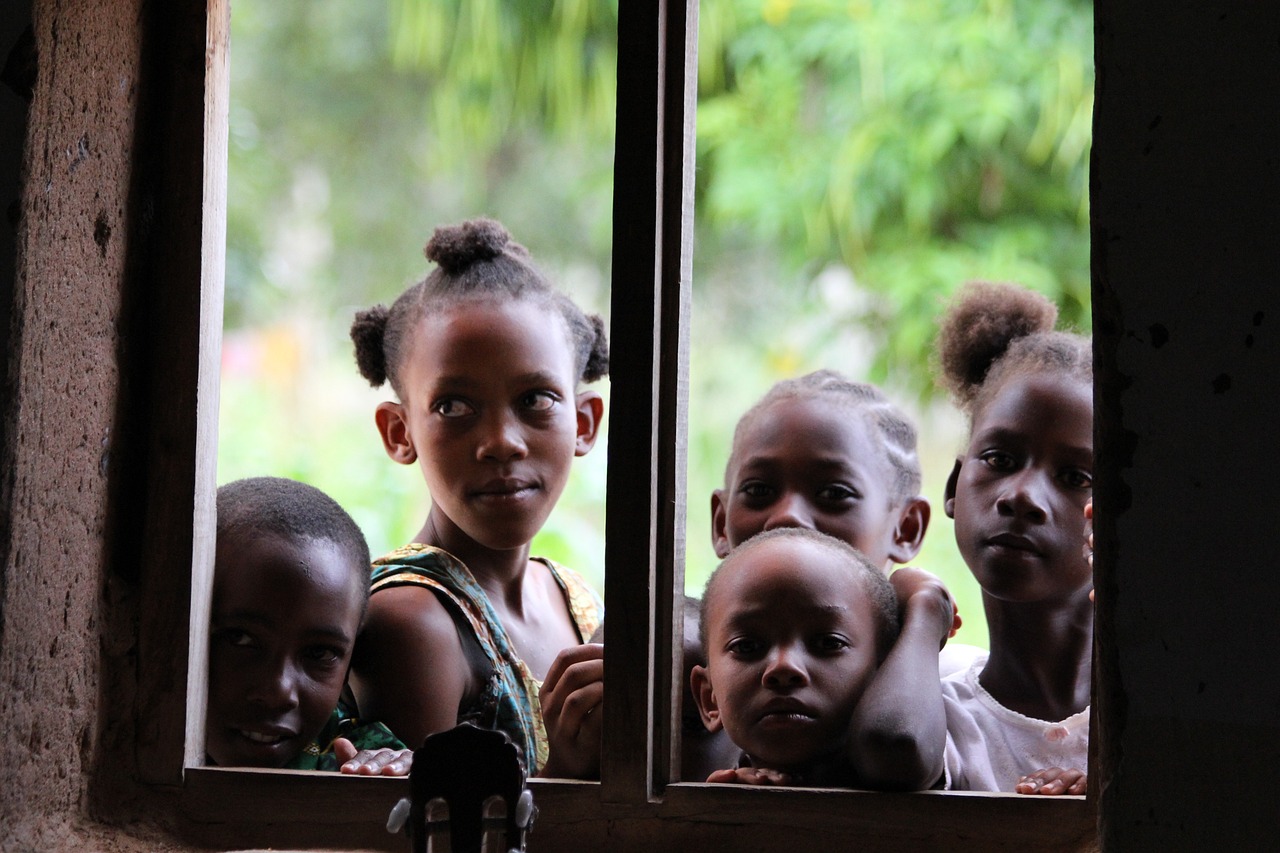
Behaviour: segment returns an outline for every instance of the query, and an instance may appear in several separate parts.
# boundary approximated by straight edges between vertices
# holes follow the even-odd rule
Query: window
[[[883,794],[839,791],[772,791],[672,783],[669,734],[676,729],[672,653],[680,634],[672,622],[672,596],[683,589],[685,371],[691,248],[692,146],[697,0],[660,0],[652,5],[620,0],[619,79],[615,194],[611,420],[619,425],[610,440],[605,594],[610,616],[605,752],[601,783],[532,781],[540,813],[530,840],[534,849],[677,849],[737,844],[751,850],[946,848],[956,850],[1000,848],[1077,849],[1094,843],[1094,800],[1057,800],[974,793]],[[381,826],[389,807],[408,791],[406,780],[345,778],[337,775],[202,767],[204,668],[212,554],[213,463],[224,231],[229,1],[208,0],[206,21],[188,14],[178,38],[206,37],[203,140],[178,140],[203,153],[203,218],[184,248],[200,258],[199,310],[178,311],[172,348],[200,358],[196,396],[173,400],[175,423],[195,440],[172,482],[161,484],[166,496],[194,495],[194,537],[186,539],[183,520],[174,521],[150,558],[175,564],[192,559],[191,581],[181,572],[160,573],[147,591],[141,650],[149,678],[140,688],[139,750],[156,784],[180,785],[182,821],[192,839],[222,846],[353,846],[403,849],[403,840],[386,835]],[[191,638],[188,658],[172,654],[171,639],[187,630]],[[195,279],[178,287],[180,300],[197,300]],[[167,510],[183,516],[185,504]]]

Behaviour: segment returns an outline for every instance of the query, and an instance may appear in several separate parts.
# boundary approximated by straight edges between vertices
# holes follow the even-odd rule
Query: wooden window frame
[[[697,23],[697,0],[620,0],[613,250],[611,424],[607,496],[605,597],[610,624],[602,782],[531,781],[539,816],[529,842],[533,850],[670,849],[740,845],[753,850],[894,850],[943,847],[951,851],[1007,849],[1075,850],[1095,848],[1099,769],[1096,765],[1087,798],[1049,798],[950,792],[895,794],[827,790],[767,789],[675,783],[672,753],[678,685],[670,662],[681,643],[672,600],[683,587],[684,493]],[[187,153],[202,163],[198,179],[180,165],[202,213],[171,228],[176,253],[199,259],[199,278],[174,283],[176,307],[163,315],[171,333],[157,343],[157,364],[195,364],[197,394],[166,401],[166,420],[148,440],[158,452],[173,454],[175,444],[191,450],[152,478],[166,508],[152,512],[144,569],[137,751],[147,784],[176,793],[177,822],[185,838],[210,845],[404,849],[404,839],[385,834],[382,819],[408,788],[406,780],[341,777],[335,774],[202,767],[208,619],[212,569],[218,382],[225,258],[229,0],[195,0],[175,38],[204,42],[205,65],[199,84],[178,85],[177,111],[201,111],[203,136],[173,140],[175,164]],[[173,648],[174,636],[189,637],[185,655]],[[169,569],[190,564],[190,574]]]

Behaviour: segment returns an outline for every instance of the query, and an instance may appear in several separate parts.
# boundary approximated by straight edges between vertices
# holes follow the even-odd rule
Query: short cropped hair
[[[876,630],[877,657],[882,662],[899,635],[900,621],[897,599],[890,583],[883,573],[868,561],[862,553],[844,541],[812,529],[787,527],[769,530],[759,533],[737,546],[719,564],[708,579],[701,601],[699,640],[705,660],[709,660],[708,609],[716,588],[727,573],[733,571],[735,563],[744,555],[775,539],[808,540],[828,549],[834,559],[842,561],[847,565],[853,577],[859,581],[870,602],[877,621]]]
[[[274,477],[256,477],[230,482],[217,490],[217,537],[268,534],[296,543],[318,541],[334,544],[348,562],[363,591],[362,617],[367,605],[369,588],[370,554],[366,539],[357,524],[337,502],[315,487],[289,479]]]

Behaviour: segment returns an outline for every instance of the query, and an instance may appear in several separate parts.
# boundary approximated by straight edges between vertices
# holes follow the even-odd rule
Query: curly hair
[[[1046,297],[1014,284],[975,281],[964,284],[942,319],[937,341],[937,356],[941,383],[968,417],[970,424],[1008,378],[1032,372],[1053,372],[1084,382],[1092,382],[1093,372],[1091,340],[1078,334],[1054,330],[1058,310]]]
[[[453,226],[437,228],[423,250],[426,258],[438,265],[431,273],[401,294],[389,308],[381,304],[357,313],[350,329],[359,372],[374,388],[388,382],[399,397],[405,399],[400,374],[410,346],[412,330],[424,315],[473,299],[528,300],[552,310],[564,320],[575,359],[578,380],[591,382],[608,374],[608,346],[604,320],[596,314],[587,315],[566,296],[553,288],[533,263],[527,249],[514,241],[500,222],[479,217]]]
[[[830,398],[833,404],[845,406],[864,417],[867,423],[881,439],[877,444],[894,472],[894,482],[890,494],[895,503],[914,496],[920,491],[922,476],[917,447],[917,431],[911,420],[875,385],[852,381],[835,371],[825,369],[775,383],[763,397],[742,415],[735,428],[730,458],[725,470],[727,479],[737,453],[741,437],[762,411],[780,401],[799,398],[809,399]]]

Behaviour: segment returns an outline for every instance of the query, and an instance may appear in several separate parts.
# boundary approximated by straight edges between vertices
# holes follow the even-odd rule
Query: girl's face
[[[738,437],[727,472],[725,488],[712,495],[713,545],[722,559],[734,547],[759,532],[781,527],[812,528],[848,543],[866,555],[873,564],[886,569],[891,559],[905,561],[915,554],[898,555],[897,534],[902,506],[893,496],[894,472],[875,440],[864,417],[849,408],[822,398],[783,399],[759,411]]]
[[[299,754],[323,728],[338,703],[359,626],[364,599],[363,566],[352,567],[351,557],[326,540],[297,542],[272,534],[243,535],[227,534],[217,541],[210,633],[206,752],[218,765],[280,767]]]
[[[971,441],[948,481],[945,509],[955,520],[955,533],[961,553],[985,593],[998,599],[1023,602],[1060,600],[1082,594],[1091,585],[1091,571],[1084,554],[1084,507],[1091,495],[1093,460],[1093,421],[1092,390],[1088,384],[1052,374],[1035,373],[1011,377],[974,420]]]
[[[420,320],[403,374],[404,404],[383,403],[377,416],[389,456],[406,464],[418,460],[433,502],[432,516],[451,525],[478,545],[495,551],[524,547],[544,523],[565,487],[572,459],[592,447],[603,404],[595,392],[575,393],[576,371],[563,320],[553,312],[525,301],[485,301],[465,302]]]
[[[777,539],[758,545],[727,568],[728,575],[715,585],[707,602],[708,665],[694,667],[691,679],[704,724],[710,731],[727,730],[732,742],[750,755],[755,765],[795,772],[841,745],[847,734],[854,708],[878,666],[878,618],[855,569],[825,545],[805,540]]]

